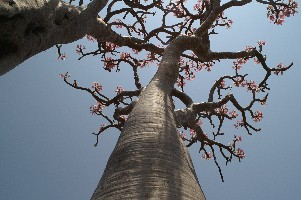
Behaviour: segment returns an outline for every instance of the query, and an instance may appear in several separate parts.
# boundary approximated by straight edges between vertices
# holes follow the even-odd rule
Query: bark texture
[[[0,75],[3,75],[27,59],[39,53],[52,47],[57,44],[64,44],[72,42],[84,37],[88,33],[95,27],[96,19],[96,14],[91,11],[91,8],[87,9],[80,7],[73,6],[59,0],[1,0],[0,3]],[[84,11],[88,9],[88,13]]]
[[[204,195],[199,186],[192,162],[186,148],[177,134],[174,118],[174,106],[171,99],[170,94],[164,83],[154,79],[147,87],[136,104],[128,119],[115,148],[108,161],[106,169],[93,195],[92,200],[108,199],[168,199],[172,200],[176,199],[199,200],[205,199]]]
[[[110,157],[103,175],[91,199],[93,200],[110,199],[171,199],[204,200],[205,198],[197,179],[191,159],[187,150],[179,136],[177,135],[174,111],[174,106],[171,97],[171,93],[178,74],[178,67],[177,62],[179,57],[187,45],[181,46],[186,41],[180,38],[165,49],[164,55],[159,68],[155,76],[140,96],[125,125],[114,150]]]

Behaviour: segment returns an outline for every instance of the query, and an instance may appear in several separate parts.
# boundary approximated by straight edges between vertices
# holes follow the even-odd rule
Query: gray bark
[[[0,75],[3,75],[27,59],[58,44],[65,44],[70,43],[82,38],[87,34],[91,33],[97,27],[99,32],[102,32],[102,27],[105,27],[101,20],[97,20],[97,9],[92,9],[93,5],[85,8],[81,7],[73,6],[59,0],[0,0]],[[98,5],[94,7],[102,7]]]
[[[110,157],[103,175],[91,199],[93,200],[108,199],[173,199],[202,200],[205,198],[197,179],[192,162],[187,149],[178,135],[177,136],[174,111],[174,107],[171,97],[171,93],[178,74],[178,67],[177,62],[180,55],[187,45],[186,41],[180,38],[175,42],[167,47],[159,68],[155,76],[140,96],[138,101],[132,111],[119,138],[115,148]]]
[[[170,92],[166,88],[164,82],[154,79],[147,87],[139,99],[129,117],[113,152],[110,157],[103,175],[98,186],[93,195],[92,200],[109,199],[168,199],[172,200],[176,199],[199,200],[205,199],[204,195],[199,186],[192,162],[186,148],[177,134],[174,118],[174,107],[170,96]]]

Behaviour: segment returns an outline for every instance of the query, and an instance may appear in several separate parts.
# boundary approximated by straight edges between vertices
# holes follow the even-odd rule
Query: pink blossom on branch
[[[237,142],[241,142],[242,140],[242,136],[235,136],[235,141]]]
[[[111,71],[114,67],[118,66],[117,65],[116,61],[112,58],[111,57],[107,57],[106,59],[105,57],[104,64],[104,69],[109,70],[107,71]]]
[[[210,160],[213,158],[213,154],[210,152],[204,152],[202,156],[203,159]]]
[[[242,127],[244,126],[244,123],[242,119],[241,120],[237,120],[237,121],[234,125],[235,128]]]
[[[261,121],[261,120],[263,117],[263,113],[257,110],[254,112],[253,119],[256,123],[257,122]]]
[[[105,129],[106,124],[102,124],[99,128],[99,132],[103,131],[104,127]]]
[[[93,82],[92,85],[92,89],[93,89],[98,92],[102,91],[103,87],[99,84],[101,83],[95,82]]]
[[[97,104],[91,106],[90,109],[91,114],[93,115],[97,114],[102,111],[105,106],[101,103],[99,102],[97,102]]]
[[[62,53],[62,54],[58,56],[57,60],[66,60],[67,56],[66,53]]]
[[[118,95],[119,94],[124,91],[123,87],[121,86],[117,86],[115,91]]]
[[[84,46],[80,44],[81,45],[77,45],[76,49],[76,53],[80,55],[83,54],[83,50],[86,49],[85,46]]]
[[[236,118],[238,115],[235,110],[232,110],[229,114],[231,118]]]
[[[290,17],[292,14],[293,16],[297,13],[298,3],[294,0],[288,0],[287,4],[286,2],[284,2],[279,4],[269,5],[268,4],[267,10],[268,10],[267,14],[267,18],[272,22],[277,25],[281,25],[285,22],[285,18],[288,17]]]
[[[192,129],[189,130],[191,136],[195,136],[196,134],[196,132]]]
[[[239,159],[243,159],[245,156],[245,152],[240,148],[239,148],[234,152],[236,156],[238,156]]]

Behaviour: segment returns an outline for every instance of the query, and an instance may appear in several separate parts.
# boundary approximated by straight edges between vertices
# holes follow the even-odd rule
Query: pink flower
[[[128,116],[124,115],[119,116],[125,121],[127,121],[127,117]]]
[[[59,77],[64,79],[67,78],[71,77],[71,76],[68,72],[64,74],[59,74]]]
[[[220,108],[215,109],[215,112],[221,114],[227,114],[228,112],[229,111],[227,106],[226,105],[222,105]]]
[[[84,47],[86,46],[81,45],[77,45],[76,52],[77,54],[81,55],[82,54],[82,50],[87,48]]]
[[[184,80],[182,79],[177,79],[177,86],[182,88],[182,87],[186,86],[186,84]]]
[[[105,45],[105,50],[108,51],[113,51],[117,48],[120,47],[115,44],[110,42],[106,42]]]
[[[266,41],[262,41],[260,40],[256,43],[260,46],[262,46],[266,45]]]
[[[241,87],[247,86],[247,91],[252,91],[253,93],[256,92],[260,92],[260,89],[257,85],[253,80],[250,80],[249,83],[246,79],[245,82],[241,84],[243,86]]]
[[[239,70],[243,67],[241,66],[245,64],[248,62],[248,59],[240,58],[237,59],[237,60],[232,63],[235,65],[231,68],[238,70]]]
[[[235,129],[236,128],[244,126],[244,123],[242,119],[241,120],[237,120],[236,124],[234,124]]]
[[[263,113],[257,110],[256,110],[253,116],[253,120],[256,122],[262,121],[261,120],[263,117]]]
[[[243,159],[245,156],[245,154],[243,150],[239,148],[234,152],[236,156],[238,156],[239,159]]]
[[[120,59],[122,59],[126,60],[130,57],[130,53],[124,52],[122,52],[120,56]]]
[[[235,140],[238,142],[241,142],[242,140],[242,136],[235,136]]]
[[[189,131],[191,136],[197,135],[196,134],[196,133],[193,129],[189,129],[191,130]]]
[[[99,132],[103,130],[106,125],[107,124],[102,124],[99,128]]]
[[[210,152],[205,153],[205,151],[202,156],[203,159],[209,160],[213,158],[213,154]]]
[[[225,81],[224,79],[223,79],[220,84],[219,87],[224,88],[225,88],[225,84],[226,86]]]
[[[228,20],[228,22],[226,24],[227,29],[231,28],[232,24],[233,24],[233,20]]]
[[[92,115],[97,114],[102,111],[105,106],[101,103],[99,102],[96,103],[98,104],[93,105],[90,107],[90,111]]]
[[[117,25],[116,24],[116,28],[122,28],[123,26],[123,22],[119,19],[115,19],[114,21]]]
[[[119,86],[118,85],[115,91],[118,95],[119,94],[124,91],[123,87]]]
[[[98,92],[102,91],[103,87],[99,84],[101,83],[95,82],[92,83],[92,88],[96,90],[94,91],[98,91]]]
[[[236,118],[238,115],[235,110],[233,110],[229,113],[231,118]]]
[[[255,56],[254,58],[254,63],[256,64],[260,64],[260,62]]]
[[[66,60],[67,56],[64,52],[63,54],[59,55],[60,56],[56,59],[59,60]]]
[[[254,50],[254,47],[248,46],[246,46],[245,49],[246,52],[250,52],[250,51]]]
[[[116,65],[116,61],[114,60],[110,57],[106,58],[105,57],[104,64],[105,67],[104,68],[108,70],[112,70]]]
[[[200,126],[204,123],[199,119],[197,122],[197,125]]]

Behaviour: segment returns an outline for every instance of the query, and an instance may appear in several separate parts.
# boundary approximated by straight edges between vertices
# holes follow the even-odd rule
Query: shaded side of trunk
[[[108,199],[173,199],[201,200],[205,198],[198,182],[190,156],[186,148],[177,134],[174,117],[174,106],[170,94],[171,88],[162,80],[154,78],[143,92],[130,115],[114,149],[110,157],[103,175],[91,199],[93,200]]]
[[[39,53],[52,47],[57,44],[66,44],[82,38],[96,28],[100,29],[100,33],[106,25],[100,20],[96,21],[96,16],[92,15],[89,9],[74,6],[59,0],[0,0],[0,75],[3,75],[15,67],[29,58]]]

